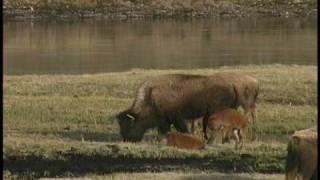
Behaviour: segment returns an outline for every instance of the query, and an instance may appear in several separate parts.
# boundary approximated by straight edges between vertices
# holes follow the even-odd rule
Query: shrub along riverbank
[[[273,0],[191,0],[4,0],[3,6],[4,10],[3,14],[5,19],[12,19],[63,18],[91,18],[114,19],[135,19],[175,17],[173,18],[184,17],[237,17],[260,16],[283,17],[304,17],[317,15],[317,0],[289,0],[285,1]]]
[[[4,76],[4,169],[5,177],[59,177],[84,176],[88,174],[103,174],[113,172],[143,172],[147,171],[156,172],[201,172],[210,173],[214,171],[233,172],[283,173],[286,154],[286,144],[289,136],[296,130],[307,128],[316,124],[317,110],[316,89],[317,77],[317,66],[273,65],[263,65],[259,66],[248,66],[224,67],[217,69],[181,70],[134,70],[126,72],[85,75],[42,75]],[[255,141],[246,143],[245,147],[239,151],[235,151],[232,144],[208,146],[205,150],[197,151],[189,151],[168,147],[154,140],[157,134],[156,130],[149,130],[141,143],[122,143],[119,133],[119,128],[114,115],[129,106],[133,100],[137,88],[140,82],[151,76],[170,73],[210,74],[221,71],[228,72],[239,72],[250,75],[258,79],[261,89],[258,99],[257,111],[258,121],[253,129],[257,137]]]

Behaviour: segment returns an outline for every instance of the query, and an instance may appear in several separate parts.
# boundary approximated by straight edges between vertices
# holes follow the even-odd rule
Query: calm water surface
[[[212,68],[225,65],[256,64],[294,64],[315,65],[317,61],[317,26],[316,19],[211,19],[209,20],[168,20],[146,21],[115,22],[91,20],[71,22],[4,22],[4,73],[17,75],[28,74],[77,74],[125,71],[133,68],[156,69],[171,69]]]

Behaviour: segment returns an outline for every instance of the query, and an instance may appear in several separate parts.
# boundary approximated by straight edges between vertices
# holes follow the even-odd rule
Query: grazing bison
[[[286,166],[286,180],[293,180],[300,176],[302,176],[304,180],[310,180],[308,179],[317,180],[317,166],[318,168],[317,159],[317,130],[314,126],[314,128],[306,129],[307,130],[296,131],[292,136],[288,144],[288,150]]]
[[[254,105],[258,91],[256,80],[248,76],[230,73],[217,73],[210,76],[175,74],[158,76],[145,81],[139,86],[134,102],[130,108],[120,113],[116,116],[120,127],[120,133],[124,141],[130,141],[135,142],[141,140],[146,130],[157,126],[161,134],[167,133],[170,129],[171,123],[178,131],[186,133],[188,130],[185,120],[203,117],[203,123],[206,127],[207,120],[210,114],[220,111],[226,108],[236,108],[240,105],[249,111],[254,110]],[[252,89],[255,89],[254,93],[252,95]],[[249,81],[245,86],[245,81]],[[254,83],[254,87],[250,86]],[[206,138],[206,132],[204,134]]]
[[[239,144],[243,145],[243,140],[245,139],[246,131],[247,133],[248,118],[236,110],[228,108],[224,110],[213,114],[209,117],[208,122],[208,127],[211,131],[211,135],[209,141],[208,139],[208,143],[214,140],[217,134],[217,133],[222,132],[222,143],[229,141],[230,137],[236,141],[235,146],[236,150],[239,146]]]
[[[194,150],[203,149],[205,146],[205,144],[200,140],[193,136],[189,134],[176,132],[170,132],[166,134],[167,145],[169,146],[173,146],[178,148],[189,149],[196,149]]]

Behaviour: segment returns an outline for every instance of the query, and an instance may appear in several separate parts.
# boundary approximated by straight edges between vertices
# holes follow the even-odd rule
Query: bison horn
[[[129,114],[126,114],[127,117],[133,120],[135,119],[135,117]]]

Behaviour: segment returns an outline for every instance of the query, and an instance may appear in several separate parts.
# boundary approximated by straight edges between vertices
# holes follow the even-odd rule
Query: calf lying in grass
[[[215,138],[217,134],[218,133],[222,133],[222,143],[227,142],[230,140],[228,139],[233,139],[236,141],[235,146],[236,150],[240,144],[242,148],[243,142],[243,141],[247,132],[247,127],[249,122],[247,117],[239,112],[237,110],[228,108],[222,111],[213,114],[209,117],[207,129],[208,127],[211,131],[211,135],[208,141],[208,143],[212,142]]]
[[[206,146],[205,145],[202,141],[195,137],[190,134],[175,132],[170,132],[166,134],[167,145],[169,146],[173,146],[178,148],[187,149],[191,149],[195,150],[202,149]]]

